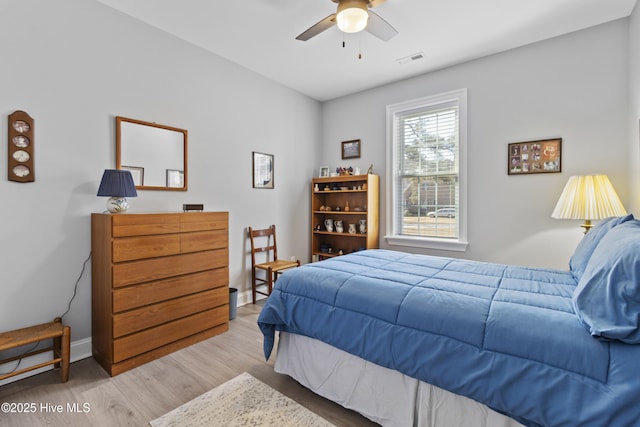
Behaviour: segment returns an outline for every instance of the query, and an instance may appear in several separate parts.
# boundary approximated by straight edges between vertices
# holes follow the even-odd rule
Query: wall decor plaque
[[[12,181],[25,183],[26,182],[35,182],[34,151],[34,119],[23,111],[16,111],[8,116],[8,179]]]

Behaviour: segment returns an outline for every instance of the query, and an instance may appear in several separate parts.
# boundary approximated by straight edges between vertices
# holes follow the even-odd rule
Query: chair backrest
[[[265,229],[255,230],[251,227],[248,227],[248,233],[251,244],[251,249],[252,265],[256,265],[256,253],[266,253],[266,261],[274,261],[278,259],[277,256],[276,231],[275,225],[271,225],[270,227]],[[270,258],[269,253],[273,254],[271,260]]]

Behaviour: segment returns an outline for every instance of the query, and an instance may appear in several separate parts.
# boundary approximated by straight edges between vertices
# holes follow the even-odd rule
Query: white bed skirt
[[[276,372],[288,375],[317,394],[358,412],[367,418],[384,426],[458,427],[523,427],[519,423],[471,399],[451,393],[442,389],[364,360],[317,340],[299,335],[280,332],[275,367]]]

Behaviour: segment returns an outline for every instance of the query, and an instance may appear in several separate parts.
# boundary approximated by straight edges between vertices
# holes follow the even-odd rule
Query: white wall
[[[624,204],[629,202],[627,125],[628,19],[615,22],[534,44],[335,100],[323,103],[323,152],[320,163],[334,166],[346,163],[340,160],[339,141],[361,138],[362,142],[362,158],[349,163],[365,169],[373,162],[374,172],[381,175],[381,236],[385,234],[386,211],[385,130],[385,107],[390,104],[462,88],[468,88],[468,236],[470,244],[466,253],[413,250],[418,252],[524,265],[567,268],[569,258],[581,237],[580,221],[551,219],[550,215],[569,176],[577,174],[608,173]],[[507,176],[507,143],[549,138],[563,137],[562,173],[519,176]],[[382,237],[380,246],[404,250],[408,248],[389,246]]]
[[[189,133],[189,192],[140,191],[138,197],[130,200],[131,212],[180,211],[183,203],[204,203],[206,210],[226,210],[230,212],[230,284],[246,291],[249,281],[244,227],[277,224],[280,256],[307,259],[310,245],[307,230],[309,178],[315,169],[315,151],[319,143],[320,103],[91,0],[3,0],[0,4],[0,114],[0,135],[7,135],[7,115],[22,109],[35,118],[35,148],[36,182],[25,184],[8,182],[5,155],[0,163],[0,193],[4,202],[0,224],[0,278],[0,331],[49,321],[65,311],[85,259],[90,253],[90,213],[103,211],[106,199],[95,197],[103,169],[115,167],[115,115],[187,129]],[[65,321],[71,325],[73,342],[91,336],[90,265],[79,282],[78,294]],[[251,151],[275,154],[275,190],[252,190],[251,173]]]
[[[630,208],[640,218],[640,105],[640,8],[637,4],[629,20],[629,44],[628,48],[629,56],[629,153],[629,186]]]

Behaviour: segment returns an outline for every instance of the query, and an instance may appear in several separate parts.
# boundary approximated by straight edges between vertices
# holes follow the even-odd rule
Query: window
[[[457,91],[387,106],[387,125],[388,131],[387,144],[388,154],[387,177],[387,240],[389,244],[461,251],[467,250],[466,234],[466,88]]]

